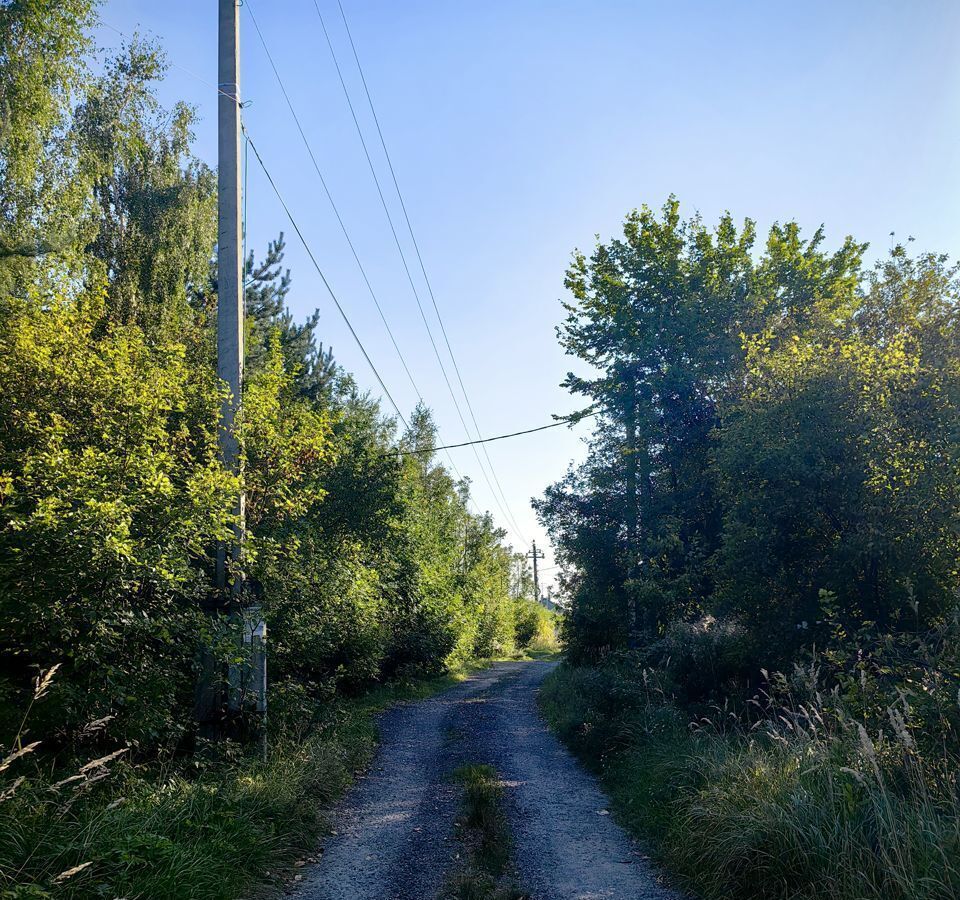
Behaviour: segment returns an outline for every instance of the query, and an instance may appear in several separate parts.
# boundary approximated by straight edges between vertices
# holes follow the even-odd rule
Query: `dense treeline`
[[[569,671],[555,684],[549,704],[556,723],[589,758],[604,761],[626,816],[656,835],[666,859],[712,897],[954,897],[959,889],[960,801],[955,783],[960,757],[960,570],[957,566],[960,511],[960,285],[957,269],[943,256],[911,253],[899,244],[872,267],[864,263],[865,246],[850,238],[831,251],[821,230],[805,238],[796,223],[775,224],[760,244],[753,222],[683,220],[672,197],[658,214],[646,208],[628,215],[622,236],[575,257],[565,280],[572,296],[558,335],[567,352],[589,364],[590,377],[567,376],[566,385],[600,413],[587,460],[548,490],[537,506],[564,563],[572,606],[562,627],[571,661],[602,666]]]
[[[795,224],[775,225],[759,249],[752,221],[739,228],[726,216],[711,230],[698,219],[683,222],[672,199],[659,217],[646,208],[627,217],[623,238],[599,245],[590,259],[578,254],[566,278],[573,297],[559,335],[565,348],[597,369],[594,378],[567,377],[566,385],[601,410],[588,461],[548,491],[538,508],[564,555],[575,604],[565,632],[573,656],[590,659],[618,647],[662,639],[684,622],[737,634],[740,657],[724,675],[747,677],[760,666],[786,666],[834,634],[870,628],[885,635],[913,635],[951,620],[959,587],[957,526],[960,495],[960,351],[957,271],[941,256],[912,257],[900,246],[872,270],[863,265],[864,246],[849,238],[835,252],[824,249],[822,231],[805,240]]]
[[[246,363],[240,432],[243,454],[242,484],[219,464],[217,432],[224,387],[216,377],[216,177],[191,151],[192,108],[162,109],[153,92],[165,69],[160,49],[136,38],[92,66],[95,0],[0,1],[0,823],[0,893],[5,897],[100,896],[235,897],[314,850],[328,807],[373,751],[375,711],[382,703],[445,683],[431,677],[554,639],[549,613],[529,598],[532,578],[489,515],[470,512],[468,483],[452,477],[430,452],[437,434],[428,409],[415,408],[400,425],[338,365],[317,334],[318,315],[298,323],[289,312],[283,238],[245,261]],[[193,712],[200,669],[226,675],[243,659],[234,608],[214,590],[214,549],[232,533],[235,496],[245,491],[247,540],[238,579],[269,622],[270,706],[265,760],[241,716],[232,716],[219,744],[199,739]]]
[[[89,0],[31,1],[0,5],[0,629],[0,742],[10,748],[40,673],[59,667],[42,703],[30,710],[29,736],[69,752],[96,721],[98,745],[174,750],[190,735],[198,651],[223,629],[202,612],[212,593],[212,552],[231,527],[232,498],[240,486],[218,463],[216,432],[223,388],[215,378],[216,175],[191,152],[192,109],[161,109],[152,91],[165,66],[158,48],[134,39],[94,74],[88,66],[94,11]],[[261,600],[268,623],[276,722],[310,715],[313,698],[354,691],[397,675],[433,674],[459,661],[502,654],[543,631],[538,613],[526,605],[527,575],[490,517],[468,510],[468,485],[453,478],[428,451],[437,436],[428,410],[416,408],[404,430],[338,366],[316,335],[317,316],[298,324],[286,308],[291,276],[284,270],[282,236],[261,259],[246,260],[247,358],[241,430],[249,537],[242,575]],[[230,639],[220,642],[226,658],[237,653]]]

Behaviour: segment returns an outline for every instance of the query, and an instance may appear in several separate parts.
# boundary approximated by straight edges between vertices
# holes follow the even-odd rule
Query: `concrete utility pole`
[[[218,376],[228,385],[230,394],[223,402],[219,435],[220,449],[224,467],[240,476],[240,449],[235,426],[241,400],[244,349],[243,328],[244,302],[242,284],[242,267],[240,133],[239,62],[239,0],[219,0],[218,53],[218,267],[217,366]],[[241,490],[235,510],[237,521],[230,553],[234,564],[239,564],[244,533],[244,497]],[[227,586],[226,546],[220,546],[217,555],[217,587],[223,592]],[[235,578],[231,589],[236,594],[241,586]]]
[[[236,425],[242,395],[243,343],[242,242],[240,217],[241,201],[239,67],[239,0],[218,0],[218,243],[217,374],[228,386],[229,394],[222,404],[218,440],[223,466],[235,475],[241,475],[241,457]],[[235,672],[228,673],[228,698],[224,697],[223,673],[213,648],[206,648],[202,654],[194,710],[202,738],[217,738],[221,733],[225,698],[232,705],[237,678]],[[232,542],[218,545],[216,552],[216,592],[211,611],[217,613],[234,612],[239,599],[242,585],[236,573],[240,562],[244,532],[244,498],[241,490],[235,501],[236,522]],[[234,564],[233,581],[228,585],[227,552]]]
[[[533,559],[533,567],[534,583],[535,599],[537,603],[541,602],[538,575],[538,559],[543,559],[544,555],[542,551],[537,551],[535,539],[532,543],[532,551],[528,552],[527,557]]]

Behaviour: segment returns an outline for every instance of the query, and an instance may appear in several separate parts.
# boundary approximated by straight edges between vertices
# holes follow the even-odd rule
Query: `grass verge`
[[[870,737],[855,722],[834,720],[826,709],[778,712],[784,721],[771,729],[690,728],[685,716],[634,673],[615,668],[595,669],[562,666],[548,678],[540,695],[543,712],[562,738],[601,778],[619,822],[645,840],[659,861],[692,891],[713,900],[954,900],[960,895],[960,803],[956,766],[947,761],[922,757],[917,749]]]
[[[58,898],[170,898],[174,900],[231,900],[259,887],[267,893],[288,883],[296,863],[314,852],[326,826],[325,813],[367,765],[377,744],[377,714],[394,703],[423,699],[449,687],[493,661],[483,659],[440,677],[380,686],[355,699],[332,698],[308,731],[275,740],[265,763],[235,744],[218,747],[215,754],[161,763],[125,763],[119,758],[87,769],[60,786],[38,760],[8,796],[0,797],[0,898],[7,900]]]

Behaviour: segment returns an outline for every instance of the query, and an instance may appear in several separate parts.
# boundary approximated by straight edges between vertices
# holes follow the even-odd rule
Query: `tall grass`
[[[125,764],[95,780],[84,778],[59,786],[36,768],[0,806],[0,897],[106,897],[233,898],[255,881],[274,876],[313,848],[323,826],[322,810],[341,793],[374,744],[373,722],[351,710],[302,744],[276,746],[268,763],[244,756],[196,765],[188,761],[160,767]]]
[[[597,670],[563,667],[549,678],[542,695],[543,709],[560,734],[601,774],[621,821],[648,840],[658,857],[689,886],[706,897],[781,900],[948,900],[960,897],[960,792],[957,785],[957,762],[946,753],[920,749],[903,710],[890,706],[888,728],[871,732],[847,714],[837,696],[812,693],[801,702],[782,697],[759,696],[751,719],[722,710],[691,725],[649,674],[618,667]]]
[[[65,764],[44,753],[42,743],[27,754],[12,748],[4,759],[19,754],[0,776],[0,898],[161,898],[175,900],[226,900],[247,894],[256,884],[283,884],[291,877],[293,863],[313,852],[325,827],[325,813],[369,760],[377,740],[376,714],[394,701],[425,697],[463,677],[461,672],[435,679],[381,686],[359,698],[347,700],[332,695],[319,706],[300,691],[272,742],[267,762],[248,749],[229,744],[160,764],[156,759],[128,760],[126,754]]]

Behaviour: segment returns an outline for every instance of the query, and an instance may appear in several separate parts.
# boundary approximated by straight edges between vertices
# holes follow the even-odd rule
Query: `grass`
[[[358,698],[334,700],[323,712],[320,722],[304,733],[275,740],[265,763],[235,744],[217,748],[215,755],[201,755],[168,763],[132,764],[119,759],[94,767],[57,789],[39,760],[29,760],[34,769],[0,805],[0,898],[45,898],[160,897],[178,900],[231,900],[260,886],[280,888],[291,878],[295,863],[311,856],[327,826],[325,813],[369,762],[377,743],[377,714],[393,703],[423,699],[447,688],[492,662],[482,659],[440,677],[378,686]]]
[[[563,666],[547,680],[540,698],[547,718],[572,749],[600,775],[618,821],[645,840],[658,860],[690,890],[713,900],[953,900],[960,895],[960,797],[955,763],[922,756],[917,749],[858,730],[856,723],[832,721],[824,709],[782,710],[781,726],[749,731],[736,727],[691,729],[681,712],[638,680],[616,672]]]
[[[451,879],[446,895],[451,900],[522,900],[526,896],[516,888],[510,873],[511,841],[508,823],[502,807],[503,785],[496,771],[491,766],[482,764],[468,764],[457,770],[455,777],[463,786],[464,794],[462,814],[457,824],[460,838],[464,848],[464,863]]]

